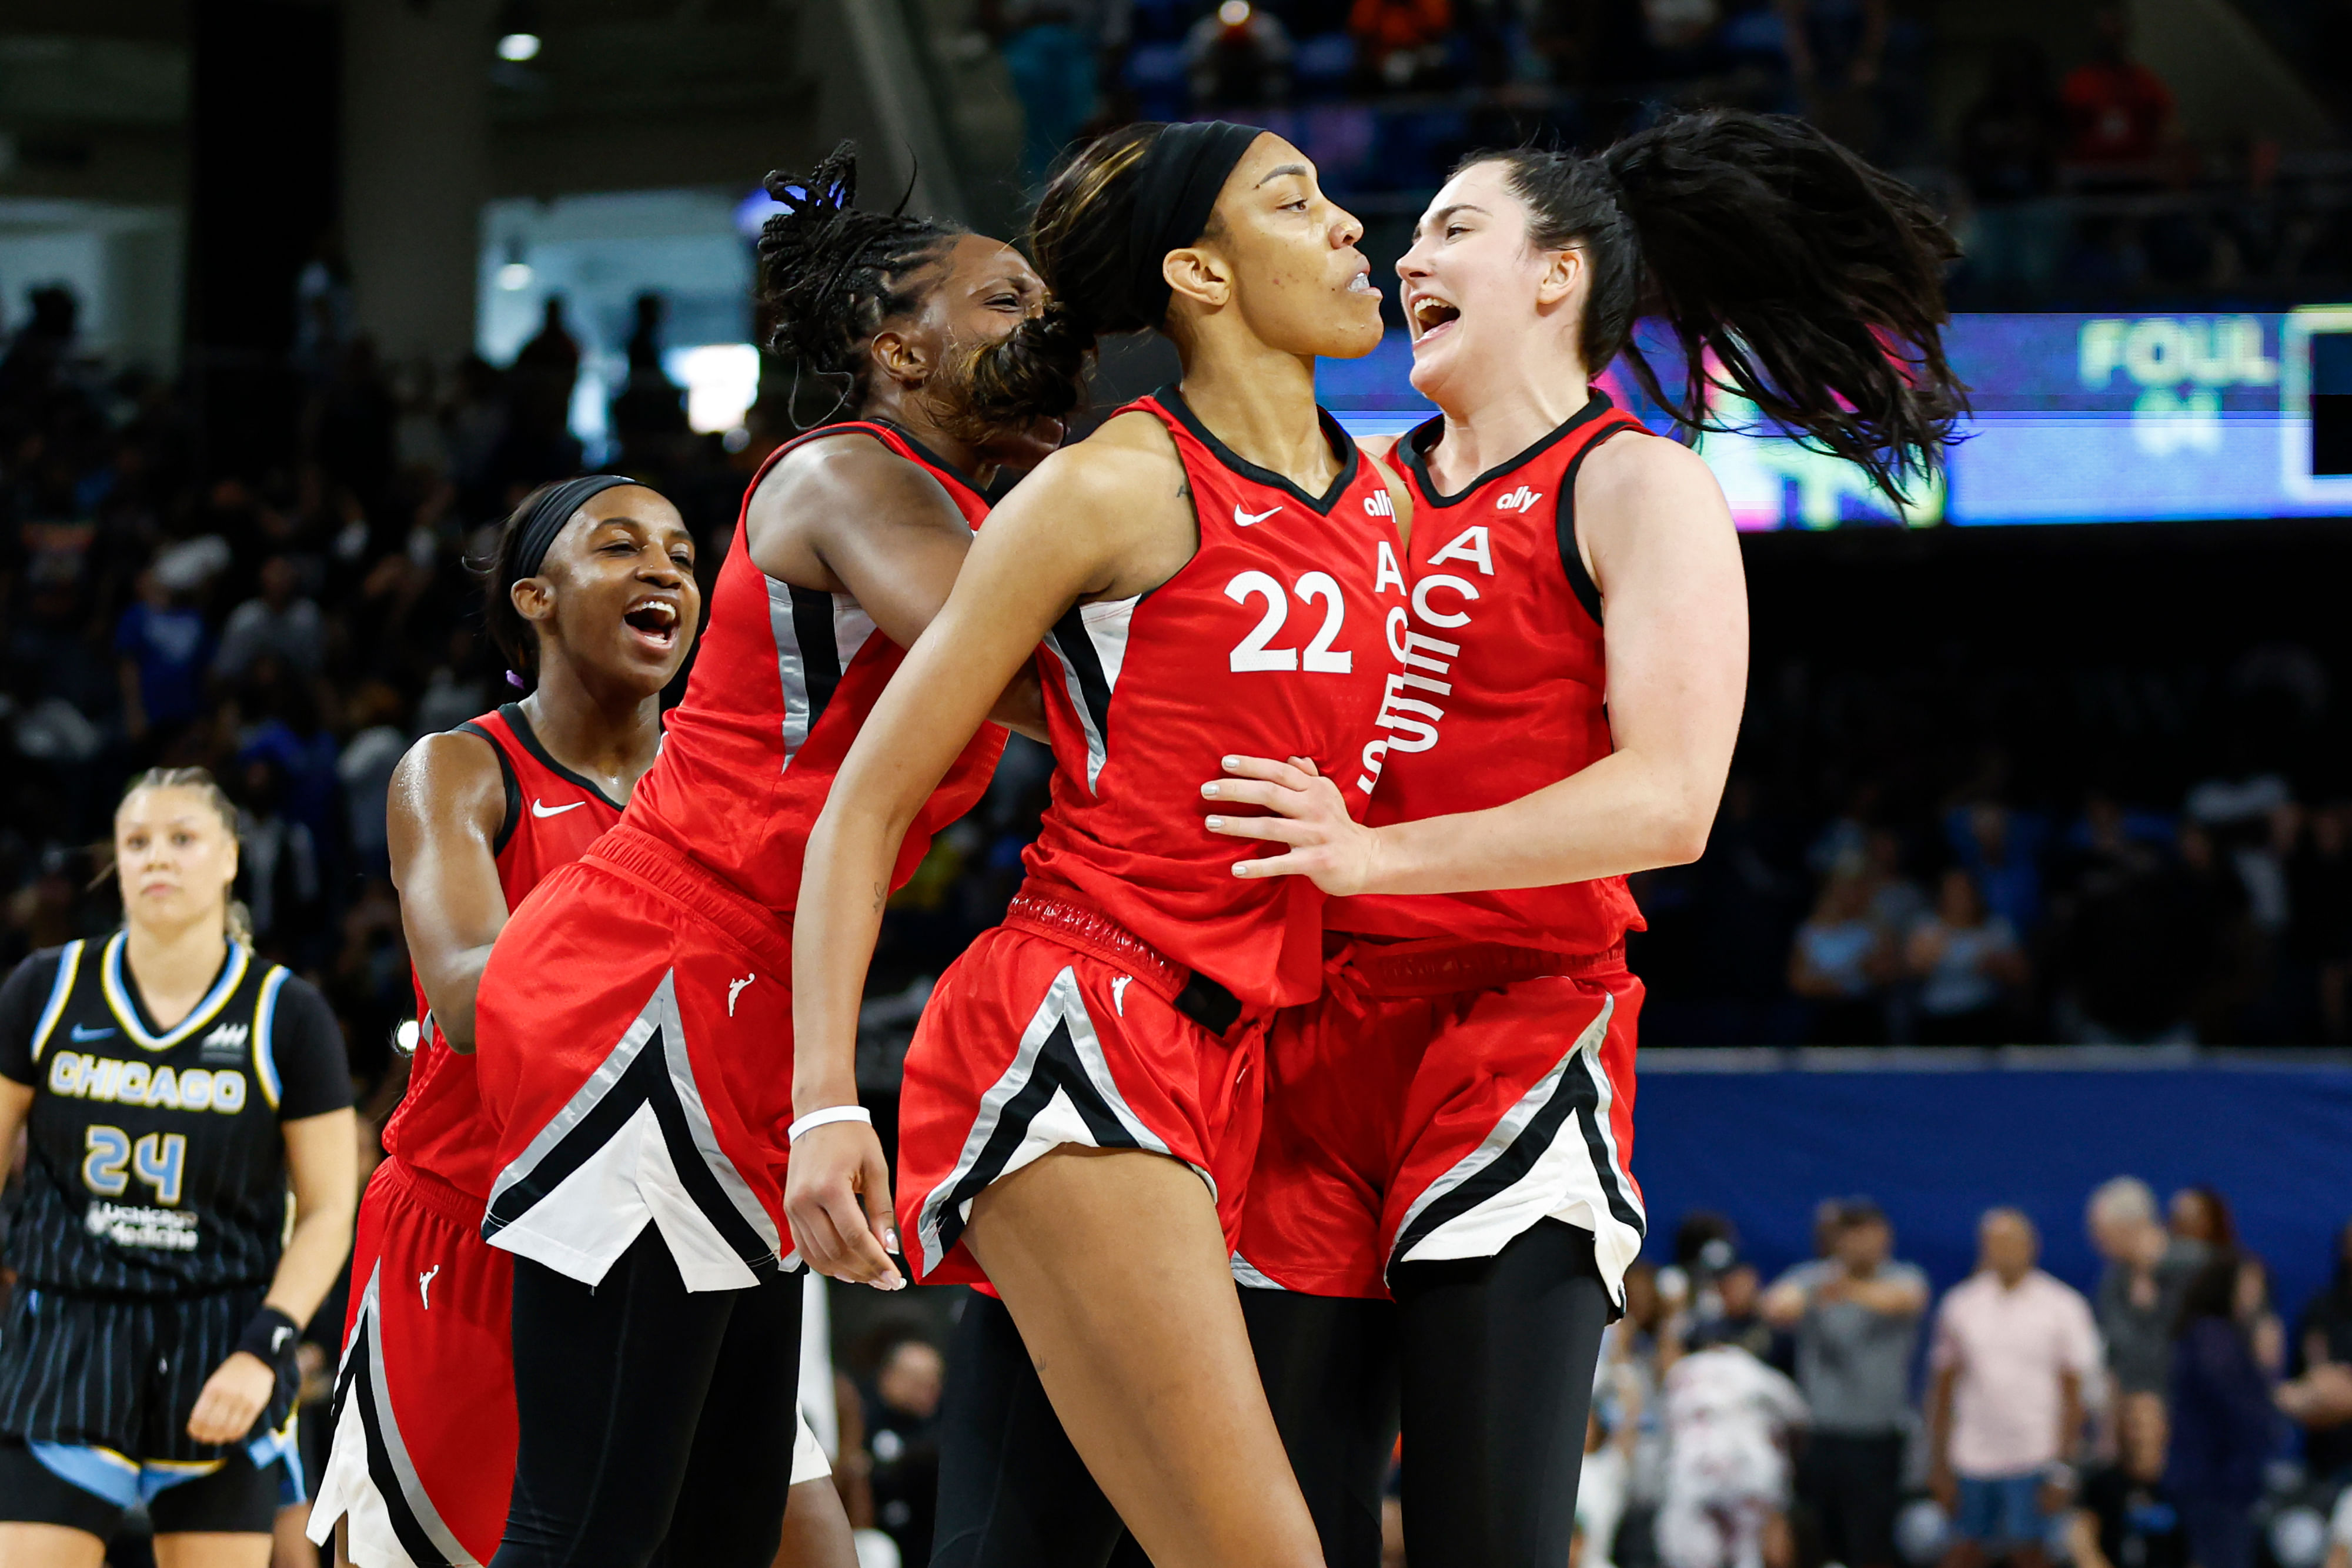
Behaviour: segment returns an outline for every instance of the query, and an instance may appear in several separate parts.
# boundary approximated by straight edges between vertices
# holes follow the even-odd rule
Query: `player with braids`
[[[792,1471],[801,1293],[780,1212],[790,1108],[792,954],[802,849],[838,766],[877,695],[948,595],[987,508],[982,489],[999,464],[1039,457],[1059,430],[972,425],[960,383],[975,347],[1011,333],[1042,304],[1043,285],[1012,248],[924,217],[856,208],[856,155],[845,142],[806,175],[768,179],[779,204],[760,238],[769,345],[835,394],[826,422],[778,449],[754,479],[714,585],[695,671],[617,824],[544,879],[505,923],[482,970],[472,1019],[484,1116],[482,1238],[512,1260],[511,1337],[519,1447],[496,1568],[638,1568],[654,1559],[701,1568],[769,1568]],[[974,718],[887,883],[911,875],[931,832],[966,812],[988,784],[1005,734]],[[1034,679],[999,681],[996,717],[1019,723],[1038,706]],[[822,1554],[797,1538],[788,1555],[803,1568],[847,1554],[845,1538]]]
[[[1615,360],[1686,429],[1722,427],[1708,402],[1727,392],[1895,495],[1937,464],[1964,398],[1943,353],[1941,272],[1954,246],[1927,200],[1798,120],[1720,110],[1670,119],[1593,155],[1523,150],[1469,157],[1432,201],[1398,269],[1414,351],[1412,383],[1442,411],[1394,446],[1413,493],[1412,596],[1387,630],[1405,669],[1363,760],[1382,764],[1370,814],[1350,813],[1345,781],[1268,755],[1231,758],[1204,793],[1276,814],[1211,818],[1209,831],[1283,850],[1234,864],[1239,878],[1304,876],[1332,895],[1325,996],[1272,1038],[1265,1133],[1234,1264],[1243,1283],[1302,1322],[1373,1323],[1392,1311],[1402,1354],[1405,1548],[1416,1568],[1526,1568],[1567,1561],[1596,1352],[1646,1226],[1631,1164],[1639,982],[1624,967],[1624,934],[1642,923],[1624,877],[1700,855],[1726,779],[1745,694],[1747,612],[1739,550],[1724,495],[1696,453],[1647,434],[1595,383]],[[1347,1391],[1381,1375],[1377,1332],[1294,1333],[1268,1383]],[[1664,326],[1673,371],[1662,377],[1633,332],[1642,316]],[[1377,1469],[1340,1490],[1376,1499]]]

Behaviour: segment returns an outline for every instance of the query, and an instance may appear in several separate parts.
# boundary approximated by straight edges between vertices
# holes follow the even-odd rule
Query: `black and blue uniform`
[[[147,1502],[160,1530],[268,1530],[279,1501],[299,1500],[290,1343],[284,1349],[277,1394],[243,1444],[201,1444],[185,1430],[195,1399],[262,1304],[294,1219],[280,1124],[349,1107],[352,1091],[341,1032],[323,998],[309,984],[233,941],[212,987],[188,1015],[167,1030],[152,1022],[127,969],[125,933],[34,954],[0,986],[0,1075],[32,1089],[24,1195],[5,1247],[16,1282],[0,1335],[0,1519],[63,1524],[105,1536],[132,1501]]]

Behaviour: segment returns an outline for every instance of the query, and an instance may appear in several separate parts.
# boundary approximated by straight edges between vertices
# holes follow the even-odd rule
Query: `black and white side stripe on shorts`
[[[1538,1220],[1553,1218],[1593,1233],[1596,1257],[1613,1297],[1621,1295],[1623,1269],[1639,1254],[1647,1221],[1638,1193],[1623,1175],[1611,1118],[1615,1095],[1600,1057],[1617,1005],[1614,996],[1605,996],[1597,1015],[1557,1063],[1510,1108],[1481,1143],[1430,1185],[1409,1207],[1390,1255],[1389,1263],[1491,1256]]]
[[[984,1094],[954,1169],[924,1197],[916,1226],[925,1275],[939,1268],[969,1221],[971,1203],[991,1184],[1061,1145],[1139,1149],[1165,1155],[1173,1151],[1132,1111],[1109,1071],[1099,1036],[1087,1008],[1075,967],[1060,969],[1024,1033],[1013,1061]],[[1214,1192],[1214,1181],[1195,1165],[1195,1168]]]

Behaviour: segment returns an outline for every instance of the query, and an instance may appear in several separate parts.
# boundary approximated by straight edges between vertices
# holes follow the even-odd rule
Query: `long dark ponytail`
[[[1496,162],[1530,213],[1530,241],[1542,249],[1582,246],[1593,271],[1580,343],[1586,367],[1596,373],[1622,353],[1641,387],[1691,430],[1724,429],[1705,406],[1708,382],[1734,392],[1813,447],[1859,465],[1889,497],[1900,498],[1906,480],[1933,468],[1967,402],[1944,353],[1942,267],[1958,253],[1940,217],[1920,193],[1798,120],[1724,109],[1675,116],[1591,156],[1528,149],[1473,154],[1461,167]],[[1682,389],[1671,397],[1633,329],[1643,315],[1664,323],[1682,359]]]
[[[1159,328],[1160,319],[1136,294],[1132,219],[1143,159],[1166,125],[1143,121],[1115,130],[1077,151],[1053,174],[1030,223],[1025,247],[1048,290],[1047,308],[1003,340],[977,352],[969,369],[964,396],[973,415],[1016,426],[1042,418],[1060,418],[1077,405],[1088,357],[1101,336]]]

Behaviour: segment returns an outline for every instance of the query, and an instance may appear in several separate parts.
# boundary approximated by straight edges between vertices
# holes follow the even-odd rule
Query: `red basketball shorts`
[[[1592,1232],[1603,1276],[1614,1293],[1644,1234],[1642,1198],[1630,1169],[1636,1023],[1643,988],[1623,967],[1622,951],[1581,957],[1490,944],[1438,939],[1383,944],[1352,941],[1328,962],[1321,1001],[1278,1015],[1269,1034],[1264,1128],[1233,1267],[1242,1284],[1331,1296],[1381,1297],[1393,1263],[1490,1256],[1540,1219],[1551,1218]]]
[[[409,1568],[415,1563],[488,1561],[499,1544],[508,1511],[516,1454],[517,1427],[509,1330],[512,1260],[479,1239],[481,1200],[395,1159],[385,1159],[367,1187],[357,1218],[351,1303],[336,1385],[331,1446],[309,1526],[312,1541],[325,1542],[338,1520],[348,1520],[349,1556],[357,1568]]]
[[[988,1186],[1062,1145],[1147,1150],[1183,1161],[1209,1183],[1231,1243],[1256,1144],[1263,1028],[1214,986],[1221,1005],[1201,1006],[1202,983],[1092,908],[1024,891],[1000,926],[982,934],[944,974],[926,1008],[907,1056],[901,1102],[898,1220],[907,1257],[918,1281],[983,1283],[986,1278],[961,1240],[975,1197]],[[1227,1026],[1215,1032],[1195,1015]]]
[[[477,1004],[478,1061],[485,1113],[497,1131],[497,1168],[482,1230],[491,1244],[593,1286],[649,1223],[657,1227],[689,1291],[749,1288],[788,1250],[781,1207],[793,1076],[790,943],[784,922],[656,841],[623,824],[535,886],[501,933],[481,979]]]

